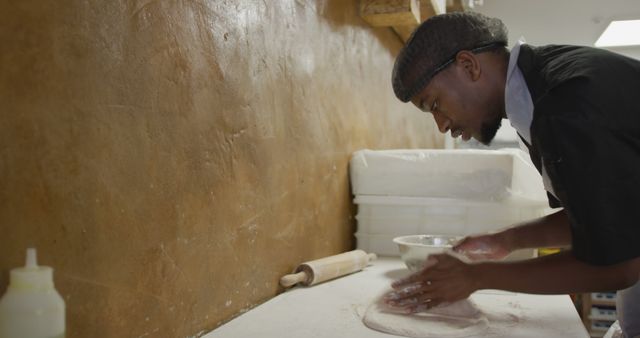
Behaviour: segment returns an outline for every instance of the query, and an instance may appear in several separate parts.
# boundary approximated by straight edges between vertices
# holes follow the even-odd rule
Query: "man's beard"
[[[481,129],[481,136],[480,134],[481,139],[479,140],[483,145],[489,146],[496,134],[501,125],[502,119],[500,116],[495,119],[489,122],[483,123]]]

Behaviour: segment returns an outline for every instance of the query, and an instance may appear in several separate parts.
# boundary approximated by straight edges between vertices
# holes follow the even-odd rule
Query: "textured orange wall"
[[[389,29],[371,29],[358,18],[356,1],[148,1],[98,0],[48,1],[0,1],[0,291],[5,291],[9,268],[22,264],[26,246],[37,246],[41,263],[55,267],[56,286],[67,302],[68,337],[183,337],[201,334],[278,293],[277,279],[298,263],[352,249],[355,226],[348,182],[349,153],[361,148],[440,147],[442,143],[431,118],[395,100],[390,85],[390,70],[400,43]]]

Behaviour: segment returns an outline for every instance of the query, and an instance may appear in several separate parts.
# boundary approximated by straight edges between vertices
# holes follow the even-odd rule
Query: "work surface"
[[[204,338],[225,337],[253,337],[270,338],[325,337],[329,338],[342,337],[398,337],[369,329],[362,322],[362,317],[368,304],[377,296],[388,290],[390,282],[409,273],[399,258],[381,258],[361,272],[307,288],[299,287],[288,291],[253,309],[204,336]],[[569,297],[565,295],[561,296],[540,296],[489,290],[475,292],[471,297],[480,309],[502,319],[494,321],[484,336],[489,337],[521,338],[560,337],[564,338],[579,337],[589,337]]]

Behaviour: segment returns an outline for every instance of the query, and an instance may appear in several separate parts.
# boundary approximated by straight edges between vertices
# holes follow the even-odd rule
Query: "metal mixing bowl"
[[[411,235],[398,237],[393,239],[394,243],[398,244],[402,260],[403,260],[409,269],[414,272],[421,270],[429,255],[434,254],[441,253],[448,249],[451,249],[455,243],[461,239],[461,236],[443,235]]]

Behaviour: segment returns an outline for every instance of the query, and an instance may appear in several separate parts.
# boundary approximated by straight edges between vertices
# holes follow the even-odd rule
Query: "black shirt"
[[[610,265],[640,256],[640,62],[605,50],[586,47],[554,45],[539,47],[522,45],[518,59],[518,65],[523,74],[533,100],[534,108],[531,130],[531,157],[538,170],[544,165],[558,200],[550,196],[550,205],[564,207],[569,217],[572,234],[572,251],[577,258],[587,263],[599,265]]]

